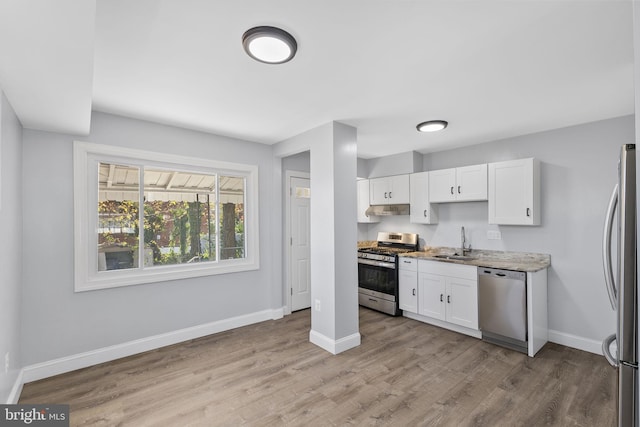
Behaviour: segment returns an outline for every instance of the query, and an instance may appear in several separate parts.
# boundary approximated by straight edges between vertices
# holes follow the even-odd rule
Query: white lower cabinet
[[[448,277],[446,280],[446,291],[447,295],[446,300],[447,304],[445,310],[446,314],[445,321],[472,329],[478,329],[478,307],[477,284],[477,279],[472,280],[454,277]],[[474,271],[477,275],[477,269],[473,267]]]
[[[477,267],[444,262],[401,257],[399,264],[399,305],[404,312],[405,316],[428,323],[480,338],[481,336],[478,326],[478,290]]]
[[[445,277],[438,275],[422,272],[420,272],[418,276],[418,285],[420,300],[419,308],[418,312],[419,314],[444,321],[446,317],[445,312],[445,302],[446,288]]]
[[[418,313],[418,295],[417,268],[418,260],[414,258],[400,257],[399,262],[399,308],[405,312]]]
[[[400,257],[399,278],[399,304],[406,317],[448,329],[478,338],[482,338],[478,318],[478,267],[444,262],[404,257]],[[531,358],[548,342],[547,305],[547,268],[538,271],[527,273],[527,304],[528,346],[527,353]]]
[[[477,330],[478,326],[477,281],[477,267],[420,260],[419,264],[418,283],[419,305],[418,314],[440,320],[467,328]]]

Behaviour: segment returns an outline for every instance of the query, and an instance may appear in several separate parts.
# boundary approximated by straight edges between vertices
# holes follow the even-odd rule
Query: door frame
[[[285,194],[285,222],[284,226],[285,230],[284,236],[285,254],[285,274],[284,287],[283,291],[285,295],[285,300],[284,315],[288,315],[292,313],[292,301],[291,294],[292,284],[291,282],[292,252],[290,243],[292,238],[291,231],[291,182],[292,178],[297,178],[310,179],[310,173],[306,172],[290,170],[285,170],[285,186],[284,190]]]

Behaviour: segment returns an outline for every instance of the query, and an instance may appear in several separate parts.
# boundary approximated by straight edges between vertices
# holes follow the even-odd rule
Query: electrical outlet
[[[501,232],[497,230],[488,230],[487,233],[487,239],[492,240],[501,240]]]
[[[316,299],[315,302],[315,310],[319,312],[321,311],[321,304],[320,300]]]
[[[4,361],[5,363],[5,374],[8,373],[9,370],[10,358],[9,352],[8,351],[5,355]]]

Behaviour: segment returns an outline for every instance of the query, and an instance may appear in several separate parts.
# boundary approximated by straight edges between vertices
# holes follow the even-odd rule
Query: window
[[[75,290],[79,291],[258,269],[257,184],[257,166],[234,164],[78,142],[74,144],[75,226]]]

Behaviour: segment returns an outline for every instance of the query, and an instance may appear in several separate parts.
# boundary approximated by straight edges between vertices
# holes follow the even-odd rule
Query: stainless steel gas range
[[[377,236],[377,245],[358,249],[358,268],[359,304],[394,316],[400,315],[398,291],[398,256],[403,253],[418,251],[418,235],[411,233],[399,233],[379,232]]]

